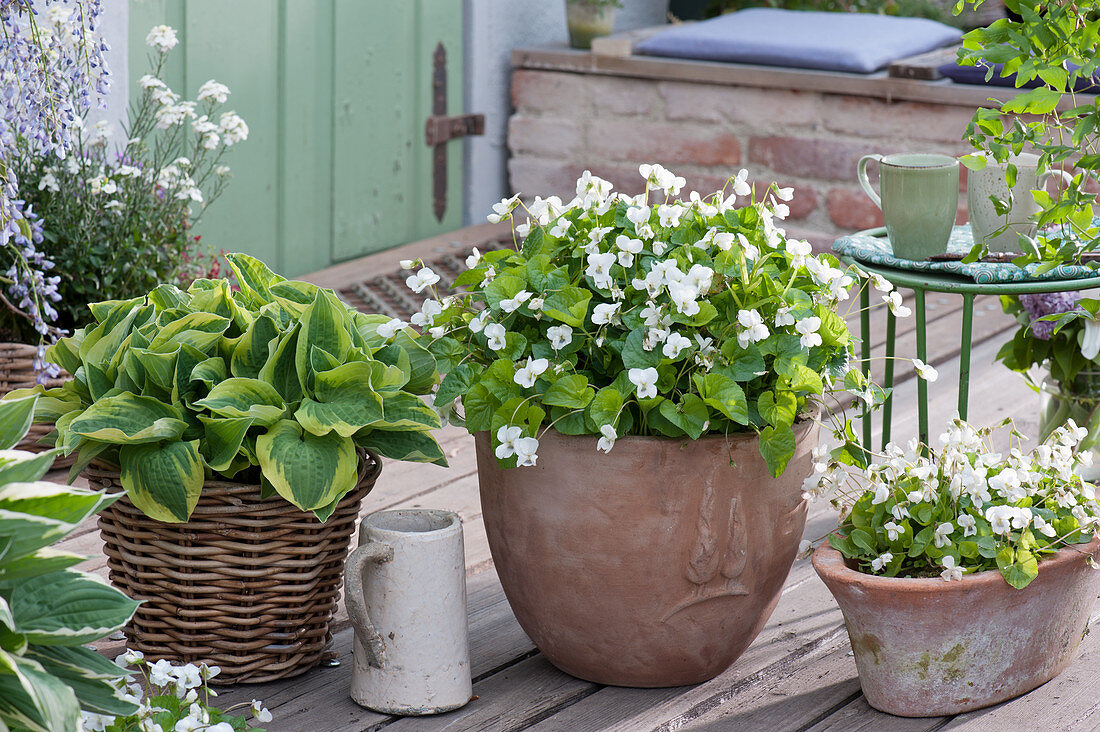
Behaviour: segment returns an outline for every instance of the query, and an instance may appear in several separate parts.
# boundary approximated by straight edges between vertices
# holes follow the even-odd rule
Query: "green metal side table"
[[[1100,287],[1100,273],[1094,276],[1069,279],[1040,279],[990,283],[980,283],[961,275],[936,272],[910,270],[862,261],[842,254],[842,261],[883,277],[896,287],[910,289],[914,294],[914,313],[916,320],[916,358],[927,363],[926,336],[926,296],[927,292],[960,294],[963,299],[958,393],[958,410],[960,418],[966,419],[968,405],[974,300],[976,295],[1011,295],[1075,291]],[[861,312],[860,327],[862,370],[865,376],[870,372],[870,286],[861,288]],[[886,324],[884,388],[893,386],[896,324],[896,316],[888,311]],[[928,383],[919,377],[917,381],[919,440],[928,445]],[[884,402],[882,410],[882,447],[890,441],[893,393]],[[869,450],[872,443],[871,411],[865,408],[862,417],[863,444]],[[885,228],[863,230],[856,235],[885,237]]]

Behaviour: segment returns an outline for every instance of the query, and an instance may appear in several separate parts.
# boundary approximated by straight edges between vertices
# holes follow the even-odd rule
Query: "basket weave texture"
[[[0,342],[0,396],[20,388],[32,388],[37,384],[33,361],[37,347],[20,343]],[[16,447],[21,450],[40,452],[50,448],[50,445],[40,444],[40,440],[53,431],[55,426],[51,423],[33,424],[25,437]],[[75,452],[72,456],[59,456],[54,463],[54,470],[70,466],[76,458]],[[61,377],[48,379],[43,383],[46,388],[58,387],[71,377],[63,371]]]
[[[190,520],[184,523],[164,523],[148,518],[124,496],[99,513],[99,526],[105,546],[111,583],[131,597],[144,602],[125,629],[128,648],[141,651],[150,660],[167,659],[174,663],[205,663],[221,667],[216,683],[261,683],[304,673],[320,662],[331,640],[330,621],[336,610],[346,557],[362,499],[371,490],[382,467],[379,457],[362,451],[357,486],[343,498],[325,524],[276,495],[261,500],[260,486],[208,480]],[[122,491],[118,473],[95,464],[83,471],[92,488],[114,493]]]

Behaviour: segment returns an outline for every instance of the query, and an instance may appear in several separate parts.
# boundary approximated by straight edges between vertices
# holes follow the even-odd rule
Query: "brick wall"
[[[656,161],[688,179],[688,190],[711,193],[744,166],[753,180],[765,185],[773,180],[796,189],[787,228],[824,246],[845,232],[881,225],[881,214],[856,183],[855,166],[861,154],[915,151],[961,154],[970,150],[961,138],[975,106],[884,100],[870,97],[720,84],[645,79],[519,68],[512,73],[513,114],[509,126],[509,171],[512,190],[527,194],[572,196],[575,178],[585,169],[612,181],[618,189],[629,191],[640,183],[637,164]],[[959,221],[966,221],[964,168]]]

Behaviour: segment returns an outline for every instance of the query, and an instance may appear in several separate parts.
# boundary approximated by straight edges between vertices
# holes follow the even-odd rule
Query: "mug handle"
[[[881,200],[878,193],[871,184],[867,176],[867,164],[872,160],[882,163],[881,162],[883,156],[878,154],[870,154],[860,158],[857,165],[857,177],[860,184],[865,193],[870,197],[877,207],[881,208]]]
[[[1073,184],[1073,176],[1064,170],[1058,169],[1048,169],[1039,177],[1038,185],[1040,189],[1044,188],[1049,179],[1055,176],[1060,176],[1067,185],[1068,186]]]
[[[385,657],[385,643],[369,618],[364,600],[363,573],[367,564],[381,564],[392,560],[394,555],[393,548],[385,544],[372,541],[355,549],[348,558],[345,569],[345,604],[354,626],[354,632],[366,651],[368,665],[374,668],[383,668]]]

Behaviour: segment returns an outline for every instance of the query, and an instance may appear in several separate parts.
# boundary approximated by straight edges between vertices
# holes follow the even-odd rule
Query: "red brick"
[[[511,82],[512,104],[517,109],[547,111],[574,110],[585,107],[588,103],[590,86],[587,82],[587,76],[577,74],[519,69],[513,72]]]
[[[802,126],[817,125],[820,121],[819,103],[820,95],[812,92],[725,86],[683,82],[663,82],[657,87],[666,104],[666,117],[671,120],[687,120],[709,122],[734,121],[771,128],[778,124]]]
[[[825,139],[813,139],[784,136],[752,137],[749,142],[749,161],[769,167],[778,173],[818,179],[854,181],[856,177],[856,164],[861,156],[876,152],[885,153],[890,151],[880,149],[874,145]]]
[[[682,125],[645,123],[619,119],[598,119],[593,122],[589,137],[589,145],[601,155],[613,159],[640,163],[655,162],[671,167],[677,164],[692,164],[706,166],[738,165],[741,160],[740,143],[734,135],[711,128]]]
[[[571,162],[541,159],[532,157],[522,156],[511,158],[508,162],[510,188],[514,192],[522,193],[525,198],[532,198],[536,195],[542,196],[557,195],[567,200],[573,197],[575,190],[575,182],[583,170],[583,167]]]
[[[826,204],[829,216],[832,221],[837,227],[847,230],[860,230],[884,225],[880,210],[866,195],[860,188],[832,188],[827,195]]]
[[[654,110],[658,100],[655,82],[647,80],[613,77],[588,76],[590,97],[598,115],[609,112],[614,114],[631,116],[648,114]]]
[[[529,117],[518,114],[510,117],[508,132],[508,148],[513,155],[529,153],[537,156],[555,158],[566,158],[583,145],[583,134],[575,121],[556,117]]]
[[[785,182],[778,182],[779,187],[793,187],[793,199],[786,202],[790,210],[789,220],[798,220],[805,219],[818,207],[819,199],[816,190],[810,185]],[[764,179],[758,179],[750,182],[759,196],[765,195],[772,181]]]
[[[866,97],[857,97],[837,95],[825,95],[822,100],[822,117],[825,129],[856,135],[890,138],[901,144],[908,140],[918,140],[958,144],[974,112],[974,108],[902,101],[888,101]]]

